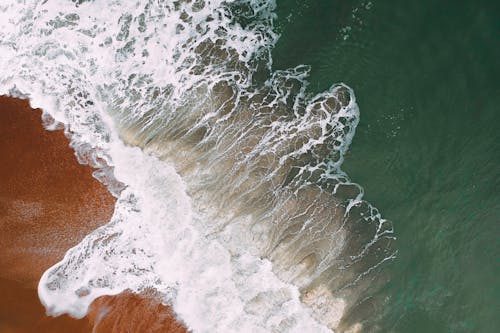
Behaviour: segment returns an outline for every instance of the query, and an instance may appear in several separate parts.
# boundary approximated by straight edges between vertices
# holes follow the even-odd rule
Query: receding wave
[[[114,295],[126,290],[137,292],[154,289],[165,303],[171,305],[182,321],[195,332],[266,332],[352,330],[367,328],[384,303],[378,290],[384,281],[383,264],[394,258],[392,225],[362,198],[363,190],[340,169],[360,116],[353,91],[345,84],[335,84],[325,92],[313,96],[306,91],[309,68],[304,65],[281,71],[272,70],[271,50],[279,37],[273,28],[275,1],[116,1],[108,2],[55,0],[0,5],[0,45],[2,73],[0,80],[0,93],[29,98],[34,105],[44,108],[48,126],[62,122],[80,161],[96,167],[95,177],[102,181],[118,199],[111,222],[88,235],[80,244],[69,250],[63,260],[46,271],[39,283],[39,296],[50,313],[84,317],[92,300],[102,295]]]

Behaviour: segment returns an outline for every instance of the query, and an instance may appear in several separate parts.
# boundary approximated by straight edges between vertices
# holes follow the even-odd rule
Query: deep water
[[[500,164],[500,85],[500,34],[499,3],[492,1],[346,1],[290,0],[278,2],[279,29],[282,35],[273,54],[275,69],[285,68],[304,63],[312,66],[310,92],[322,91],[333,82],[344,82],[354,89],[361,112],[361,121],[343,167],[352,180],[364,186],[366,199],[379,208],[384,217],[393,221],[397,240],[398,257],[391,266],[391,278],[385,289],[387,300],[377,328],[383,332],[496,332],[500,324],[498,313],[500,306],[499,274]]]

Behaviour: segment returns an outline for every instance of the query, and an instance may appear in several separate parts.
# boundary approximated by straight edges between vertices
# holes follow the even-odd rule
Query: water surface
[[[343,167],[348,174],[365,189],[365,198],[378,207],[384,216],[393,221],[397,238],[398,258],[391,268],[392,277],[385,290],[389,295],[383,317],[380,321],[381,331],[402,332],[494,332],[500,325],[498,314],[500,291],[498,286],[499,262],[498,229],[500,214],[500,155],[499,114],[500,94],[498,79],[500,72],[500,33],[499,6],[492,1],[422,1],[406,2],[388,1],[280,1],[278,7],[282,36],[274,52],[274,65],[278,68],[306,62],[312,66],[311,91],[322,89],[332,80],[345,82],[354,89],[361,112],[361,121]]]

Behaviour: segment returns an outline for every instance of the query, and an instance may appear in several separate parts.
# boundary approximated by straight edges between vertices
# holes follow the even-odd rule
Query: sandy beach
[[[94,302],[87,317],[77,320],[66,316],[48,317],[38,298],[36,290],[38,281],[43,272],[62,258],[67,249],[77,244],[88,233],[107,222],[112,215],[115,200],[103,185],[92,177],[92,168],[78,164],[73,151],[68,145],[69,141],[64,135],[62,130],[48,131],[43,128],[41,121],[41,110],[31,110],[27,101],[4,97],[0,97],[0,149],[2,156],[0,167],[0,280],[0,333],[21,332],[143,332],[186,332],[185,328],[176,321],[171,311],[153,298],[126,293],[113,297],[103,297]]]

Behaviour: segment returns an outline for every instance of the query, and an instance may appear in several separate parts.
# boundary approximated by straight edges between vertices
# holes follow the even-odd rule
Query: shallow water
[[[92,1],[65,1],[14,3],[0,7],[2,67],[0,93],[28,99],[55,120],[46,124],[49,129],[63,123],[79,161],[99,169],[93,175],[107,186],[117,200],[114,214],[108,224],[92,232],[42,275],[38,288],[39,297],[50,315],[68,313],[76,317],[85,316],[92,301],[100,296],[117,294],[127,290],[138,293],[153,289],[164,304],[170,305],[189,329],[200,332],[267,331],[299,332],[306,328],[320,332],[335,329],[370,327],[372,319],[364,308],[382,308],[383,297],[377,293],[389,275],[384,268],[394,257],[392,224],[380,215],[377,209],[362,199],[364,189],[350,180],[341,167],[360,116],[352,88],[336,83],[316,94],[306,94],[310,69],[307,65],[273,71],[271,52],[279,36],[275,26],[274,1],[188,1],[157,3],[153,1],[100,3]]]
[[[324,88],[331,79],[346,82],[354,89],[361,112],[361,119],[343,169],[365,188],[365,197],[382,211],[383,216],[393,221],[397,238],[398,257],[391,268],[392,278],[385,288],[389,295],[380,324],[383,331],[404,332],[495,332],[500,326],[498,315],[500,293],[498,281],[500,199],[500,112],[500,88],[498,80],[500,74],[499,5],[491,1],[423,1],[413,2],[387,1],[342,1],[284,1],[277,7],[283,34],[274,51],[275,66],[279,68],[307,62],[312,65],[311,86],[313,90]]]

